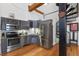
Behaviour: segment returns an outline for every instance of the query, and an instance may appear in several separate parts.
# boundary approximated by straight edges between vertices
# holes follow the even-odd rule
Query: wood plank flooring
[[[78,55],[79,50],[78,49],[78,45],[74,44],[69,44],[67,47],[67,55],[70,56],[78,56],[79,54]]]
[[[58,56],[59,54],[59,45],[57,44],[50,49],[46,49],[34,44],[26,46],[25,46],[21,48],[15,50],[11,52],[4,54],[2,55],[5,56]],[[79,53],[79,47],[77,45],[73,44],[69,45],[68,44],[67,51],[67,55],[70,56],[76,56],[74,55],[78,56],[79,55],[78,51]]]

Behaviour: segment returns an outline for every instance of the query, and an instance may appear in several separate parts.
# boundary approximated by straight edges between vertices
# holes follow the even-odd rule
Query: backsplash
[[[39,28],[31,28],[28,30],[18,30],[18,34],[25,35],[32,35],[33,34],[38,35],[42,34],[39,32],[41,32]]]
[[[41,33],[40,34],[40,29],[38,28],[30,28],[28,31],[28,35],[33,34],[40,35]]]

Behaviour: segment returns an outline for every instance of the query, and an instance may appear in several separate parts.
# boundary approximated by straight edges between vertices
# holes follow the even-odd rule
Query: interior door
[[[51,48],[53,43],[53,31],[52,20],[45,20],[47,21],[42,21],[41,24],[41,28],[40,26],[41,30],[41,42],[43,47],[47,48]]]

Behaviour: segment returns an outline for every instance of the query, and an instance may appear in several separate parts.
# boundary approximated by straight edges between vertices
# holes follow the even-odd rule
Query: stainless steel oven
[[[8,52],[20,47],[20,37],[17,32],[6,32],[7,45],[7,52]]]
[[[6,33],[7,45],[7,52],[14,50],[15,50],[15,49],[20,47],[20,37],[17,31],[19,27],[18,25],[12,24],[6,24]]]

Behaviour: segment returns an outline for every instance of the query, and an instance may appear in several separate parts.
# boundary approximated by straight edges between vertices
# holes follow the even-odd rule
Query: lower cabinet
[[[31,39],[31,43],[34,44],[38,44],[39,45],[40,44],[40,40],[38,36],[32,36]]]
[[[24,45],[29,44],[31,43],[30,38],[29,36],[28,36],[24,38]]]
[[[21,40],[21,46],[23,46],[29,44],[35,44],[40,45],[40,40],[38,36],[28,35],[30,36],[23,37]]]

